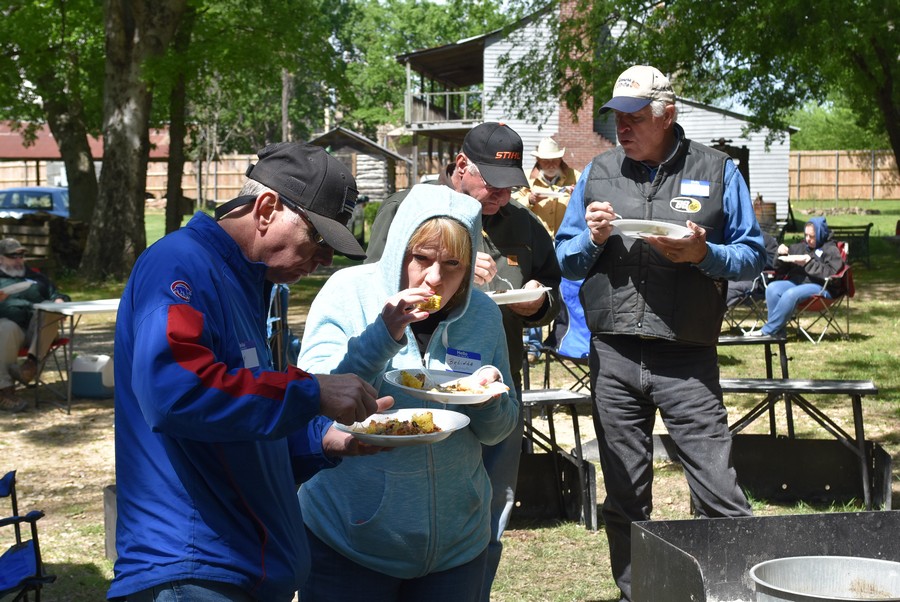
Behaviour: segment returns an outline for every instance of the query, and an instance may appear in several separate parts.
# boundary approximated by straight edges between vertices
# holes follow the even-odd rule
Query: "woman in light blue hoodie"
[[[481,459],[481,444],[498,444],[514,429],[519,409],[513,390],[478,405],[446,405],[418,400],[382,379],[386,372],[397,369],[423,368],[471,373],[488,364],[498,369],[490,372],[512,383],[501,314],[495,303],[474,287],[472,262],[480,236],[480,203],[446,187],[415,185],[393,220],[381,261],[344,269],[332,275],[310,306],[297,365],[318,373],[353,373],[372,383],[382,395],[394,395],[396,408],[440,408],[467,414],[470,424],[439,443],[399,448],[379,454],[347,459],[334,469],[322,472],[301,487],[299,497],[310,540],[312,566],[309,579],[300,592],[301,600],[458,601],[478,599],[490,533],[491,486]],[[430,314],[415,306],[435,294],[441,297],[441,308]]]

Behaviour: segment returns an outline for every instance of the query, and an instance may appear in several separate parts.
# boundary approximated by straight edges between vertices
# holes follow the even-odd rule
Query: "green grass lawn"
[[[874,224],[871,243],[872,268],[853,265],[857,294],[852,300],[849,341],[829,337],[817,347],[791,334],[788,349],[791,377],[874,380],[880,394],[862,401],[867,438],[883,448],[892,457],[892,507],[900,507],[900,353],[896,339],[900,324],[900,247],[889,240],[900,217],[900,201],[869,203],[853,203],[853,207],[878,213],[850,212],[847,207],[826,208],[822,202],[793,204],[794,214],[801,226],[810,211],[824,212],[832,225]],[[111,564],[103,558],[103,514],[96,512],[100,490],[93,487],[88,503],[94,510],[73,509],[56,500],[71,495],[83,480],[84,469],[69,465],[71,450],[46,441],[64,428],[107,438],[97,455],[111,454],[112,405],[76,403],[66,421],[72,425],[46,428],[38,416],[29,416],[30,420],[1,416],[10,454],[17,445],[45,445],[48,458],[39,458],[40,466],[65,466],[65,478],[58,489],[42,490],[40,506],[48,511],[48,532],[45,556],[61,578],[44,591],[48,602],[102,600],[111,572]],[[604,531],[589,532],[574,522],[553,521],[527,522],[516,520],[514,512],[512,528],[506,533],[504,555],[494,590],[494,602],[557,602],[582,601],[605,602],[617,599],[608,564],[608,548]],[[672,462],[657,462],[654,475],[654,519],[670,520],[691,518],[689,498],[680,467]],[[719,350],[722,377],[748,377],[764,375],[763,355],[759,347],[730,347]],[[756,515],[856,511],[862,507],[856,502],[821,506],[802,503],[785,505],[754,498],[753,507]],[[293,324],[301,325],[305,311],[328,275],[314,275],[292,286],[289,314]],[[124,283],[88,285],[69,275],[58,284],[78,299],[118,296]],[[836,396],[817,398],[816,404],[845,429],[853,429],[848,399]],[[759,400],[751,396],[728,395],[725,401],[731,420],[744,414]],[[795,411],[798,437],[829,438],[821,428]],[[162,234],[162,214],[147,214],[148,244]],[[765,433],[768,423],[760,419],[744,432]],[[594,438],[588,418],[581,418],[583,438]],[[554,386],[566,384],[561,371],[553,371]],[[603,500],[602,475],[598,465],[598,501]],[[342,267],[352,263],[337,257],[335,264]],[[564,415],[558,418],[559,424],[568,421]]]

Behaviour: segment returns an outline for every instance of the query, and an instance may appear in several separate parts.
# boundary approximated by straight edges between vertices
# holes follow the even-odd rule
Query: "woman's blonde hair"
[[[457,257],[468,273],[472,268],[472,242],[468,231],[464,225],[457,220],[447,217],[437,217],[426,220],[418,227],[410,238],[406,248],[407,255],[414,248],[437,239],[452,256]],[[465,278],[459,289],[445,305],[445,307],[452,307],[462,302],[468,294],[471,278]]]

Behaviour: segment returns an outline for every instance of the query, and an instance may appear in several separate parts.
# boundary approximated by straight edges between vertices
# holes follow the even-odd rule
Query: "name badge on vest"
[[[698,180],[682,179],[681,183],[680,194],[685,196],[706,197],[710,197],[710,182],[705,180]]]
[[[472,374],[482,366],[481,358],[480,354],[463,350],[448,348],[445,360],[446,364],[451,371]]]
[[[241,353],[243,358],[244,368],[255,368],[260,366],[259,359],[256,348],[252,341],[241,342]]]

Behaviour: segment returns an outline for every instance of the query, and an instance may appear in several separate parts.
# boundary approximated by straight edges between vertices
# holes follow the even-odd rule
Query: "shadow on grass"
[[[46,572],[56,576],[56,581],[44,587],[41,593],[41,601],[46,602],[95,602],[105,600],[109,582],[101,570],[95,564],[83,564],[61,563],[45,564]]]

